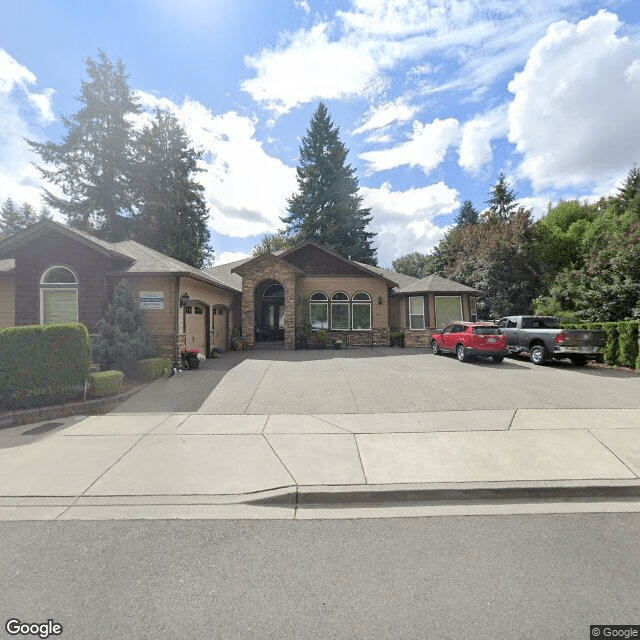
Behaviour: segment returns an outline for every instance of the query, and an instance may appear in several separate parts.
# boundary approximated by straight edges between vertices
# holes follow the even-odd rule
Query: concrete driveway
[[[640,408],[640,375],[588,367],[580,368],[563,362],[537,367],[524,359],[508,358],[500,365],[488,359],[461,363],[451,356],[435,356],[426,350],[379,348],[332,351],[294,351],[258,349],[252,351],[225,353],[222,358],[206,362],[200,370],[183,372],[170,378],[157,381],[117,408],[119,413],[170,412],[196,412],[228,415],[249,414],[260,415],[333,413],[340,414],[365,414],[472,410]]]

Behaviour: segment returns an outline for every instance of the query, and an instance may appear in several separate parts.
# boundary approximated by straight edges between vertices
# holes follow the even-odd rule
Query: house
[[[477,290],[434,275],[420,280],[382,268],[359,263],[311,242],[296,247],[201,270],[181,262],[133,241],[110,243],[46,219],[0,243],[0,327],[31,324],[81,321],[93,334],[116,285],[123,278],[130,283],[147,328],[158,351],[177,361],[179,348],[186,345],[208,354],[213,347],[228,349],[233,328],[241,329],[248,347],[276,343],[293,350],[305,334],[305,325],[313,330],[326,330],[329,340],[340,338],[347,345],[389,345],[391,330],[404,330],[406,346],[429,346],[432,330],[453,321],[474,319]]]

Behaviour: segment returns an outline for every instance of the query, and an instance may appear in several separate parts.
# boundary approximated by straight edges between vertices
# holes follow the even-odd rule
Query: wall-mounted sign
[[[164,293],[161,291],[139,291],[139,301],[140,309],[165,309],[164,300]]]

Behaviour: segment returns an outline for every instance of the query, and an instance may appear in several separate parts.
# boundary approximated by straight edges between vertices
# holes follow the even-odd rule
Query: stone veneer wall
[[[412,330],[404,329],[404,343],[405,347],[431,348],[430,347],[431,340],[433,329],[416,330]]]
[[[242,301],[242,334],[246,342],[247,348],[253,348],[255,336],[255,290],[260,283],[266,280],[273,280],[279,282],[283,287],[285,292],[284,303],[285,312],[284,329],[284,349],[295,349],[296,297],[296,274],[293,267],[289,267],[282,261],[266,255],[263,260],[259,260],[256,264],[244,269],[242,273],[243,284]]]

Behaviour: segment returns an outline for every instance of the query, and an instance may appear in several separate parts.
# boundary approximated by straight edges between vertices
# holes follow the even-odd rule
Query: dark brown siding
[[[313,246],[303,246],[302,248],[282,258],[292,264],[300,268],[308,275],[366,275],[364,272],[346,262],[327,253]]]
[[[95,332],[97,323],[102,316],[105,308],[106,294],[105,273],[115,266],[107,256],[63,235],[53,232],[34,240],[27,245],[16,249],[15,256],[15,325],[40,324],[40,301],[39,286],[41,275],[46,268],[55,265],[61,265],[72,269],[78,278],[79,300],[79,321],[86,325],[90,333]]]

